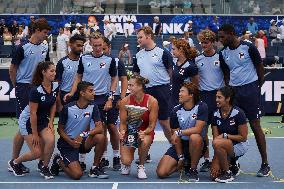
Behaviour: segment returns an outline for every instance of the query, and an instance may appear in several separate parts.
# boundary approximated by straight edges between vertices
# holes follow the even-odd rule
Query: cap
[[[169,41],[163,41],[163,46],[165,46],[171,44]]]
[[[245,35],[246,34],[250,35],[253,34],[249,31],[246,31]]]
[[[66,28],[70,28],[72,26],[68,23],[67,23],[63,26]]]
[[[102,21],[108,21],[109,23],[109,18],[105,17],[104,18]]]
[[[159,20],[159,17],[157,16],[154,17],[155,20]]]
[[[124,45],[125,48],[129,46],[127,43]]]
[[[193,23],[190,19],[188,22],[189,23]]]
[[[78,24],[77,22],[76,27],[81,27],[82,26],[79,22]]]
[[[270,20],[270,24],[274,23],[272,22],[277,22],[275,21],[277,20],[274,19]]]

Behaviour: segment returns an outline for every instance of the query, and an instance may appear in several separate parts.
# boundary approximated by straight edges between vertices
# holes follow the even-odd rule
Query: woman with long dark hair
[[[217,91],[216,98],[217,105],[218,109],[214,113],[212,123],[213,139],[214,157],[212,162],[211,171],[211,176],[215,181],[220,182],[228,182],[234,180],[234,176],[236,176],[240,173],[239,164],[236,160],[247,152],[248,148],[248,143],[247,139],[248,131],[247,123],[245,113],[238,107],[233,105],[234,97],[234,92],[230,87],[226,86]]]
[[[25,153],[19,157],[15,159],[8,162],[9,165],[12,169],[15,176],[24,176],[23,172],[19,165],[24,162],[40,159],[39,165],[38,166],[40,173],[45,179],[49,179],[53,178],[50,172],[48,165],[52,155],[54,148],[55,139],[54,134],[54,128],[53,123],[56,110],[56,98],[58,90],[58,84],[53,82],[56,74],[55,69],[55,65],[51,62],[45,61],[47,62],[40,62],[37,67],[33,76],[32,82],[33,88],[31,89],[29,103],[25,108],[20,115],[19,122],[19,126],[20,132],[27,144],[30,150],[30,152]]]

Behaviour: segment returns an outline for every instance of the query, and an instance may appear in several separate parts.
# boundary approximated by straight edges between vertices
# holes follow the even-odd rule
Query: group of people
[[[195,182],[199,180],[197,166],[203,156],[207,166],[207,172],[210,168],[209,155],[208,125],[212,125],[214,156],[211,165],[211,178],[219,182],[233,181],[239,172],[238,158],[244,155],[248,149],[247,135],[248,131],[246,119],[248,119],[255,136],[263,162],[257,176],[269,176],[270,169],[267,158],[265,137],[260,125],[259,103],[260,90],[263,80],[263,67],[259,53],[254,45],[241,41],[236,37],[234,27],[226,24],[219,28],[218,37],[225,48],[218,54],[215,50],[216,34],[208,29],[202,31],[197,35],[204,52],[200,54],[183,39],[174,39],[171,52],[156,46],[152,29],[148,26],[138,29],[137,40],[141,48],[133,64],[133,76],[128,80],[124,64],[117,58],[110,57],[111,42],[99,32],[92,32],[89,36],[92,53],[82,54],[85,38],[76,34],[69,39],[70,52],[55,65],[46,59],[47,48],[41,44],[51,28],[45,19],[37,19],[34,24],[34,29],[28,42],[20,45],[15,51],[10,70],[10,77],[16,91],[16,110],[19,121],[19,132],[14,136],[12,157],[8,164],[8,169],[16,176],[23,176],[31,171],[22,163],[38,159],[38,170],[46,180],[58,175],[61,168],[71,179],[80,179],[86,170],[85,156],[94,146],[95,155],[88,176],[105,179],[109,177],[104,168],[109,166],[107,150],[107,130],[110,135],[110,141],[113,152],[113,169],[129,176],[136,148],[138,148],[137,175],[138,179],[146,179],[147,175],[144,164],[147,160],[150,148],[153,143],[155,126],[158,120],[162,127],[166,138],[171,145],[161,159],[156,170],[158,177],[164,178],[183,168],[187,173],[189,180]],[[60,111],[57,131],[60,137],[57,142],[58,153],[53,154],[55,146],[55,129],[53,124],[56,111]],[[144,109],[140,117],[136,117],[129,107]],[[20,155],[24,140],[31,151]],[[137,125],[136,133],[129,129],[131,124]],[[126,145],[127,141],[138,145]]]

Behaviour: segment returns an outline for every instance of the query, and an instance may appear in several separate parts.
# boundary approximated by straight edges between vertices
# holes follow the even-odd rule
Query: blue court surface
[[[273,175],[278,178],[266,177],[268,178],[259,178],[253,175],[260,167],[260,158],[254,138],[250,138],[250,148],[248,153],[240,159],[241,168],[244,173],[239,175],[234,182],[226,184],[215,183],[209,180],[209,173],[199,173],[200,182],[196,183],[191,183],[179,182],[179,174],[177,173],[166,179],[160,179],[156,177],[155,170],[160,159],[170,145],[165,141],[155,141],[150,150],[152,162],[145,165],[148,179],[144,180],[137,180],[136,166],[134,162],[132,163],[131,175],[127,176],[120,175],[120,172],[115,172],[108,168],[107,172],[110,176],[109,179],[104,180],[88,177],[87,173],[78,181],[69,180],[62,172],[59,176],[47,181],[42,178],[36,170],[37,164],[38,163],[35,161],[24,164],[31,169],[32,172],[23,177],[16,177],[11,173],[7,171],[7,163],[11,154],[12,140],[10,139],[1,139],[0,142],[1,149],[0,170],[0,189],[13,188],[29,189],[34,188],[38,189],[49,188],[59,189],[60,188],[77,189],[81,188],[110,189],[136,189],[145,188],[154,189],[161,188],[165,189],[180,188],[204,188],[208,189],[237,188],[268,188],[273,189],[284,188],[284,182],[278,179],[279,178],[284,178],[284,166],[283,162],[284,152],[283,150],[284,138],[278,137],[267,137],[267,149],[272,170]],[[93,152],[88,154],[86,160],[88,169],[90,168],[93,156]],[[109,159],[112,159],[112,153],[110,145],[109,148]],[[28,151],[27,146],[24,146],[23,151]],[[209,151],[212,152],[212,147]],[[199,162],[202,163],[203,159]]]

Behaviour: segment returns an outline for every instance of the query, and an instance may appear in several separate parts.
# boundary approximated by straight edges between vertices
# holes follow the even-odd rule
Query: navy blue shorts
[[[212,122],[213,114],[216,109],[217,109],[216,96],[217,90],[212,90],[214,91],[200,91],[200,97],[201,101],[205,102],[207,104],[208,108],[208,120],[207,125],[210,125]]]
[[[16,83],[15,89],[16,103],[16,117],[19,118],[21,113],[24,109],[29,103],[29,97],[32,86],[31,84],[25,83]]]
[[[235,99],[234,104],[244,110],[245,114],[249,121],[252,121],[260,118],[261,117],[260,104],[260,94],[261,96],[260,88],[258,85],[258,81],[257,81],[241,86],[235,86],[233,87],[235,94]]]
[[[108,111],[107,115],[108,117],[107,116],[108,122],[108,124],[114,124],[116,125],[118,119],[119,113],[119,108],[117,107],[117,103],[120,99],[120,96],[114,96],[114,99],[112,105],[112,109]]]
[[[66,100],[66,101],[65,103],[63,99],[66,94],[70,92],[60,91],[60,99],[61,103],[63,106],[71,102],[78,100],[78,96],[79,96],[77,92],[74,94],[75,95],[71,97]]]
[[[83,138],[82,142],[79,148],[78,149],[74,148],[63,139],[61,137],[58,139],[57,146],[58,150],[59,150],[62,157],[63,157],[63,161],[66,167],[67,166],[72,162],[77,161],[79,162],[79,153],[88,153],[90,152],[92,148],[88,149],[85,149],[85,144],[86,138]]]
[[[147,88],[145,92],[148,94],[149,94],[155,98],[158,102],[159,107],[158,118],[160,120],[167,120],[169,116],[169,102],[171,97],[170,90],[170,86],[168,85],[158,85],[160,86],[155,86]]]
[[[118,114],[117,114],[116,118],[115,115],[112,113],[116,113],[111,109],[109,111],[105,111],[103,110],[106,102],[107,102],[108,98],[107,95],[96,95],[94,99],[94,102],[98,107],[100,113],[100,117],[103,122],[108,125],[109,124],[115,124],[117,120]],[[113,105],[114,107],[114,103],[113,101]]]
[[[19,130],[22,136],[24,136],[32,134],[32,130],[30,120],[30,118],[24,119],[26,118],[20,118],[19,121]],[[39,133],[44,129],[48,127],[48,124],[49,120],[47,119],[42,118],[38,118],[37,125],[37,129],[38,133]]]
[[[186,161],[190,162],[189,144],[189,141],[185,140],[181,140],[182,146],[182,150],[184,157]],[[171,146],[167,151],[165,154],[166,155],[168,155],[177,161],[178,161],[178,156],[176,150],[174,146]],[[203,147],[201,157],[203,157],[207,149],[207,145],[205,145],[206,143],[207,142],[203,141]]]

